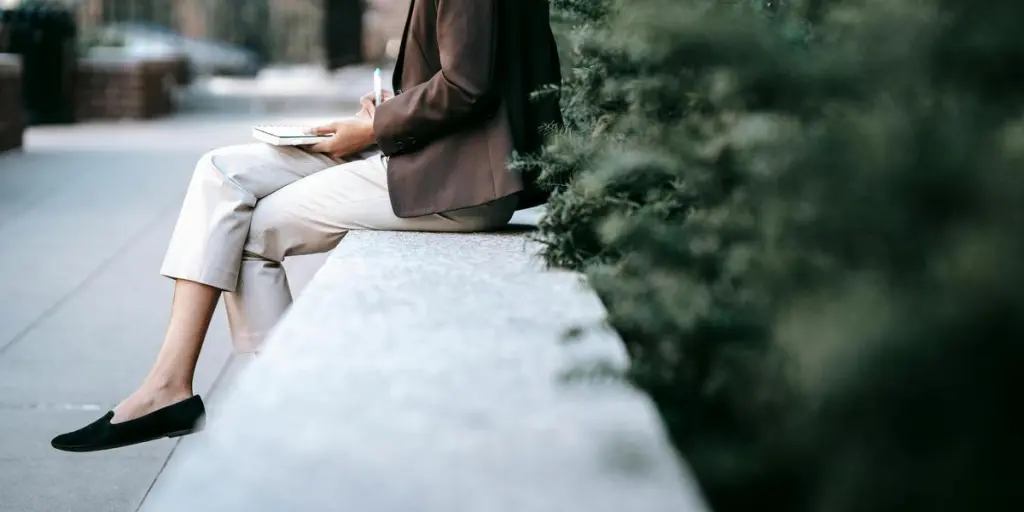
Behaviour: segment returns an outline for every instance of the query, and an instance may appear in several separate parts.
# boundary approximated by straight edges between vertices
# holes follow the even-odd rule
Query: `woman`
[[[81,429],[55,437],[51,445],[60,450],[80,452],[102,450],[195,432],[204,413],[203,401],[191,392],[195,366],[217,302],[224,295],[234,346],[239,352],[254,352],[292,301],[281,263],[286,256],[324,252],[333,248],[350,229],[468,232],[490,230],[505,226],[515,209],[535,206],[545,200],[520,173],[507,170],[507,160],[513,149],[522,153],[536,151],[542,142],[542,127],[561,122],[557,96],[531,102],[530,94],[545,85],[560,83],[558,60],[545,0],[414,0],[411,4],[393,81],[398,93],[377,106],[368,94],[358,115],[315,129],[332,138],[308,149],[252,144],[227,147],[203,155],[196,167],[160,273],[175,280],[170,323],[154,366],[139,388],[100,419]]]

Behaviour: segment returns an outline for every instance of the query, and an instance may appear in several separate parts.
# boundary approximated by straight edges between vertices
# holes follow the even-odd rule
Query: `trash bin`
[[[72,12],[62,5],[55,3],[34,1],[0,14],[8,52],[21,55],[22,65],[23,104],[29,125],[74,122],[74,81],[76,60],[75,53],[76,24]]]
[[[13,15],[12,10],[0,8],[0,53],[12,53],[11,46],[11,34],[13,27]]]

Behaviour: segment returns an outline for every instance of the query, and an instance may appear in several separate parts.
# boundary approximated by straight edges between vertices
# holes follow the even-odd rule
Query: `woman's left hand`
[[[351,155],[364,150],[375,142],[372,120],[365,116],[357,116],[344,119],[311,129],[311,133],[318,135],[333,135],[330,139],[318,143],[310,147],[311,151],[327,154],[333,158],[339,158]]]

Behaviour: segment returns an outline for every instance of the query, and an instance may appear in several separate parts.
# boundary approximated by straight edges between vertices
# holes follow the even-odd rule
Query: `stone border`
[[[22,95],[21,62],[18,56],[10,54],[0,54],[0,152],[20,148],[23,144],[26,122],[22,102]]]

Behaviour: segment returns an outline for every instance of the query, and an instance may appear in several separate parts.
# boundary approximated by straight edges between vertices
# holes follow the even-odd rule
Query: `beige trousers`
[[[161,269],[162,276],[201,283],[223,290],[235,351],[254,352],[293,301],[281,262],[288,256],[326,252],[334,248],[348,231],[361,229],[408,231],[469,232],[492,230],[507,224],[516,207],[514,196],[481,206],[449,213],[412,218],[398,218],[392,211],[387,188],[386,162],[379,152],[364,159],[343,162],[292,147],[278,147],[259,143],[220,148],[203,156],[197,164]]]

